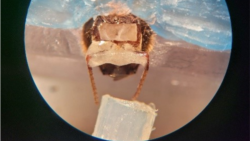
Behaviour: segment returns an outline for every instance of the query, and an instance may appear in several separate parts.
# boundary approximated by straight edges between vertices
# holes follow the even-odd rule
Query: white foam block
[[[136,101],[130,101],[112,97],[109,95],[103,95],[102,99],[94,131],[92,135],[100,138],[108,140],[131,141],[148,140],[153,129],[154,122],[157,115],[156,111],[154,104],[147,105],[144,103]]]

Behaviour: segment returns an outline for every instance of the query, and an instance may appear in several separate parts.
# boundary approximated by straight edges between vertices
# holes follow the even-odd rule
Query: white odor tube
[[[154,104],[147,105],[144,103],[136,101],[130,101],[112,97],[109,95],[104,95],[102,98],[94,131],[92,135],[96,137],[108,140],[123,141],[133,141],[148,140],[153,129],[154,122],[157,115],[156,111]]]

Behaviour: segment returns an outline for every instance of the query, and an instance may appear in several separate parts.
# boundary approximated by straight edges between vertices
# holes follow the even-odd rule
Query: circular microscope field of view
[[[161,137],[173,132],[186,125],[202,112],[216,94],[224,78],[228,65],[231,53],[232,37],[230,17],[225,0],[32,0],[29,7],[25,27],[25,47],[28,64],[34,81],[41,95],[55,113],[72,126],[87,134],[92,134],[94,130],[102,96],[108,94],[114,97],[127,100],[136,100],[148,104],[153,102],[158,111],[153,127],[155,128],[150,135],[150,139]]]

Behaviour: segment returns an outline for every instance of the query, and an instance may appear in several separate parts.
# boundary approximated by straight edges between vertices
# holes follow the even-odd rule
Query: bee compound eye
[[[106,69],[102,69],[103,73],[106,74],[107,70]]]
[[[127,75],[131,73],[131,71],[126,71],[126,73]]]

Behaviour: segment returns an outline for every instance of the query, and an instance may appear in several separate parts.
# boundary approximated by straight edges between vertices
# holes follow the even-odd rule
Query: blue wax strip
[[[171,40],[184,40],[190,43],[195,44],[208,49],[220,51],[231,50],[232,40],[231,23],[229,14],[225,0],[184,0],[186,1],[178,0],[126,0],[113,0],[113,2],[119,2],[127,5],[131,12],[132,13],[153,24],[151,24],[152,29],[161,37]],[[74,0],[76,1],[68,0],[32,0],[27,17],[26,24],[55,28],[65,28],[63,29],[77,28],[81,27],[89,18],[108,12],[111,8],[105,5],[112,0]]]

